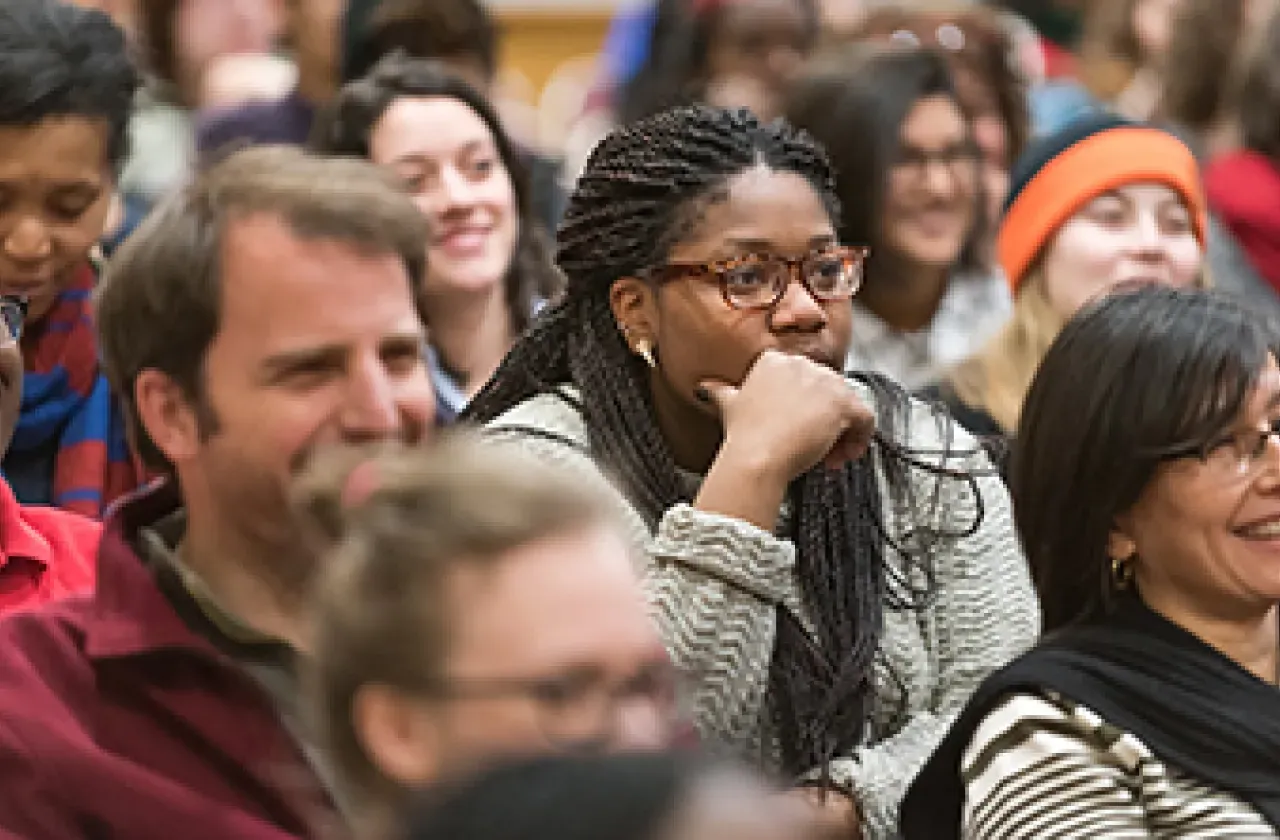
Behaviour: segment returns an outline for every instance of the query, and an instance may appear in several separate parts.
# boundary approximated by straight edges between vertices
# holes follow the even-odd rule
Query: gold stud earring
[[[656,368],[656,362],[653,352],[652,343],[647,339],[641,339],[636,344],[634,348],[634,352],[641,356],[650,368]]]
[[[1130,586],[1134,577],[1133,556],[1126,558],[1113,558],[1111,562],[1111,569],[1112,583],[1117,591],[1126,591]]]

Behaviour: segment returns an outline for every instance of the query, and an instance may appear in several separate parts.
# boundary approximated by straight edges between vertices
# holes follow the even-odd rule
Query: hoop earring
[[[653,352],[652,343],[647,339],[642,339],[636,343],[633,351],[643,358],[647,365],[652,369],[656,369],[656,361]]]
[[[1127,558],[1113,558],[1111,562],[1111,572],[1112,584],[1117,591],[1125,591],[1131,586],[1134,575],[1133,556]]]

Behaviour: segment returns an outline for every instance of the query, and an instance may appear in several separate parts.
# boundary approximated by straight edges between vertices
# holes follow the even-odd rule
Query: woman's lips
[[[436,239],[435,246],[451,255],[458,256],[474,256],[482,253],[487,245],[491,232],[490,228],[482,228],[468,227],[448,231]]]

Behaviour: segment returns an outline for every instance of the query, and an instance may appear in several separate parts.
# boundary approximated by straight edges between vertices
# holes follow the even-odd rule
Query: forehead
[[[66,181],[100,177],[108,165],[108,128],[104,121],[69,116],[50,118],[31,126],[0,126],[0,179],[30,178],[34,177],[52,181]]]
[[[470,146],[493,146],[493,135],[479,114],[464,102],[450,97],[403,97],[393,102],[374,126],[370,138],[371,155],[376,162],[387,163],[409,156],[417,156],[431,158],[452,155]]]
[[[396,255],[377,253],[346,242],[329,239],[298,238],[283,219],[270,215],[260,214],[234,219],[228,226],[223,245],[221,265],[222,290],[220,338],[245,337],[268,352],[277,349],[299,349],[310,345],[378,341],[390,330],[419,330],[407,269]]]
[[[715,249],[734,242],[772,244],[780,249],[807,248],[814,238],[834,236],[833,221],[817,190],[801,175],[757,166],[730,178],[721,190],[699,208],[691,237],[679,242],[672,250],[682,252]]]
[[[500,669],[516,673],[538,673],[557,668],[579,666],[625,670],[663,650],[643,606],[633,566],[626,544],[612,528],[596,526],[546,538],[512,550],[486,567],[465,570],[453,577],[455,628],[453,654],[459,670]]]
[[[929,142],[933,139],[941,136],[949,138],[959,137],[964,134],[966,127],[965,117],[957,102],[947,95],[939,94],[930,94],[920,99],[909,110],[903,123],[901,131],[903,141],[908,144]]]
[[[1122,185],[1110,191],[1107,195],[1121,198],[1135,204],[1150,205],[1156,205],[1174,202],[1185,204],[1181,194],[1176,190],[1165,184],[1152,181],[1144,181]]]
[[[1246,414],[1261,414],[1273,410],[1276,406],[1277,398],[1280,398],[1280,368],[1274,355],[1269,355],[1264,368],[1259,375],[1258,380],[1246,404],[1245,409]]]

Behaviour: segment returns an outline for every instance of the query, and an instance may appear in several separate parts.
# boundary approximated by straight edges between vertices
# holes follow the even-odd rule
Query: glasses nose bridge
[[[772,308],[777,308],[787,296],[793,284],[799,285],[804,292],[816,303],[820,304],[823,299],[814,290],[804,269],[809,260],[809,256],[789,257],[779,256],[775,257],[775,264],[783,269],[782,281],[777,283]]]

